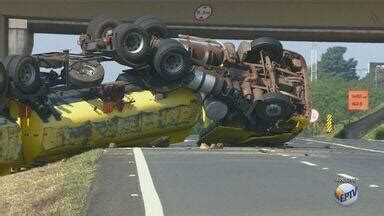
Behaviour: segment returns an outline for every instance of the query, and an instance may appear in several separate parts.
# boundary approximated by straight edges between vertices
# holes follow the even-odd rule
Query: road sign
[[[367,110],[368,108],[368,91],[364,90],[360,90],[362,91],[349,91],[348,102],[348,109],[351,110]]]
[[[213,8],[212,10],[212,6],[205,4],[203,5],[201,5],[195,9],[194,14],[195,20],[200,21],[204,21],[208,19],[212,14]]]
[[[316,123],[319,119],[320,116],[319,111],[315,110],[317,109],[313,109],[311,110],[311,114],[310,123],[312,124]]]

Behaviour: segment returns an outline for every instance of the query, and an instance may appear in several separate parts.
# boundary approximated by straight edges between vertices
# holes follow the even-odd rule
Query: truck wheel
[[[149,39],[148,35],[143,28],[137,25],[133,24],[121,24],[116,27],[113,33],[112,42],[115,49],[116,55],[118,55],[120,59],[130,62],[130,61],[135,62],[144,60],[149,48]]]
[[[235,64],[238,62],[238,57],[236,53],[236,49],[234,44],[230,42],[226,42],[228,43],[224,43],[225,51],[225,57],[226,61],[230,63]]]
[[[110,17],[105,15],[101,15],[94,18],[89,24],[87,28],[86,33],[91,36],[91,39],[94,39],[103,38],[109,30],[112,30],[117,27],[120,23],[121,22]]]
[[[70,68],[68,75],[68,78],[70,82],[74,85],[78,87],[89,87],[96,86],[102,83],[104,76],[104,69],[102,65],[98,62],[96,61],[90,61],[88,62],[74,62],[69,66]]]
[[[171,39],[165,39],[160,41],[157,45],[154,50],[155,51],[154,58],[154,69],[159,75],[165,79],[170,80],[175,80],[182,77],[191,70],[191,66],[190,55],[181,43],[175,40]]]
[[[292,104],[289,98],[289,97],[279,93],[270,92],[263,95],[264,100],[259,103],[256,108],[257,115],[262,119],[271,122],[278,120],[286,120],[292,113]]]
[[[0,97],[5,94],[6,94],[7,89],[8,85],[8,77],[7,72],[5,68],[3,63],[1,61],[0,64]]]
[[[268,54],[271,59],[271,60],[280,61],[282,57],[283,53],[283,47],[280,41],[274,38],[270,37],[262,37],[256,39],[251,42],[251,51],[256,59],[260,59],[259,57],[262,50]]]
[[[6,94],[8,90],[9,76],[9,65],[10,61],[11,61],[16,57],[18,56],[16,55],[10,55],[4,58],[2,63],[4,67],[5,71],[5,76],[6,76],[4,81],[6,82],[6,85],[4,89],[3,90],[0,86],[0,95],[4,95]],[[0,85],[1,87],[1,83]]]
[[[129,61],[126,59],[124,59],[117,55],[117,53],[113,53],[112,57],[113,59],[113,60],[122,65],[128,66],[134,68],[142,68],[148,65],[148,63],[146,59],[140,60],[142,61],[134,61],[136,62]]]
[[[19,55],[10,55],[8,56],[3,59],[3,63],[5,68],[8,73],[9,70],[9,65],[11,64],[9,64],[14,58],[18,56]]]
[[[245,41],[242,41],[239,46],[237,52],[238,58],[239,56],[239,61],[242,62],[246,61],[247,53],[251,50],[251,46],[249,42]]]
[[[167,38],[168,36],[168,31],[166,26],[158,17],[149,15],[147,15],[139,18],[133,23],[140,26],[147,32],[150,37],[153,36],[155,36],[161,38]]]
[[[9,73],[11,77],[16,88],[22,92],[28,94],[32,94],[36,92],[41,86],[40,71],[39,66],[35,59],[31,56],[15,56],[9,63]]]

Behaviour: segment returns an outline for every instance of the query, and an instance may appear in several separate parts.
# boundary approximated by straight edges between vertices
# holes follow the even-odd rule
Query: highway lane
[[[133,205],[124,205],[125,211],[129,211],[131,215],[144,215],[144,211],[152,211],[151,206],[161,205],[154,208],[165,215],[317,215],[365,215],[369,214],[380,215],[384,210],[382,203],[384,196],[384,154],[345,147],[333,144],[348,145],[359,148],[368,148],[384,150],[380,143],[375,143],[362,141],[340,142],[340,140],[330,142],[303,140],[299,139],[289,142],[286,149],[275,148],[263,154],[259,148],[225,148],[221,150],[201,150],[193,146],[190,141],[176,145],[166,149],[151,148],[139,149],[111,149],[106,151],[107,158],[113,161],[113,156],[109,152],[131,151],[135,153],[142,152],[145,159],[133,162],[139,167],[134,175],[140,176],[142,168],[140,164],[145,163],[152,182],[148,183],[147,179],[136,177],[137,181],[127,181],[128,177],[119,174],[117,182],[113,183],[118,172],[111,172],[107,175],[98,175],[93,187],[109,187],[100,185],[100,179],[109,179],[114,188],[120,188],[120,193],[98,193],[98,197],[107,200],[116,200],[123,199]],[[333,195],[338,184],[334,180],[344,176],[358,178],[357,184],[360,194],[357,202],[350,207],[341,207],[335,201]],[[108,208],[108,215],[118,215],[119,204],[113,208]],[[146,188],[147,198],[143,192],[143,185],[153,184],[151,189]],[[123,193],[128,194],[137,193],[138,197],[121,197]],[[104,209],[103,203],[107,201],[97,202],[99,208]],[[158,200],[147,199],[153,195],[158,195]],[[88,215],[98,215],[93,211],[87,210]],[[122,160],[119,155],[115,160],[114,164]],[[120,170],[124,170],[127,165],[122,163]],[[95,195],[90,193],[90,199],[94,199]],[[112,169],[106,163],[105,169]],[[93,209],[92,204],[87,209]],[[136,170],[129,170],[132,174]],[[130,184],[129,188],[123,184]],[[128,208],[134,208],[131,212]]]

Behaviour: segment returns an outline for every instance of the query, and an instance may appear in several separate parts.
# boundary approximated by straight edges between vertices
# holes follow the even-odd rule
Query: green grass
[[[97,161],[102,154],[103,149],[96,149],[80,154],[59,162],[49,164],[45,166],[31,169],[26,171],[6,176],[0,177],[0,189],[1,193],[0,200],[0,215],[80,215],[85,203],[87,194],[98,167]]]
[[[380,140],[384,140],[384,125],[381,125],[375,129],[371,131],[362,138],[364,139],[369,139]]]
[[[384,87],[382,86],[375,87],[372,82],[369,82],[365,80],[352,81],[348,81],[338,77],[334,77],[327,75],[323,75],[317,82],[311,84],[311,96],[312,106],[320,112],[320,119],[317,123],[317,127],[311,126],[307,127],[303,132],[302,136],[316,136],[331,137],[335,135],[338,137],[342,134],[342,130],[345,125],[358,120],[384,107]],[[369,109],[366,111],[350,111],[347,109],[348,97],[348,90],[369,90]],[[326,116],[328,114],[332,113],[336,131],[330,134],[325,132]]]

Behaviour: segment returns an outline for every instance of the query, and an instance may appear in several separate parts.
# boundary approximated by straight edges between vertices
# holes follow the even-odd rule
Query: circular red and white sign
[[[195,9],[194,16],[197,21],[204,21],[208,19],[212,14],[212,7],[210,5],[204,4],[199,6]]]
[[[311,112],[310,123],[312,124],[318,121],[320,116],[319,110],[318,112],[316,109],[312,109]]]

